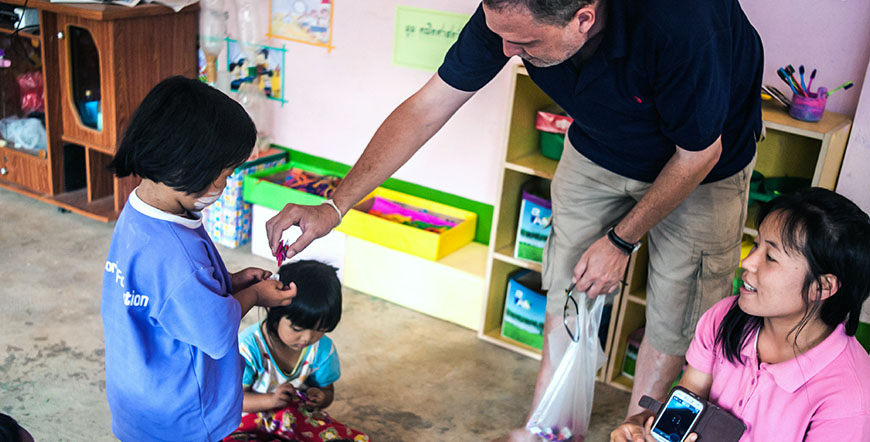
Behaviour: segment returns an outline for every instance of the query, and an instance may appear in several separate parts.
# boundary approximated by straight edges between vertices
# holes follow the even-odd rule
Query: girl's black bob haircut
[[[255,125],[242,106],[220,91],[198,80],[175,76],[161,81],[145,97],[132,117],[119,147],[109,166],[118,177],[133,175],[163,184],[188,194],[199,194],[207,190],[225,169],[238,167],[249,157],[256,143],[257,131]]]
[[[285,284],[295,283],[297,292],[291,304],[287,306],[272,307],[267,310],[266,329],[274,336],[278,336],[277,327],[281,319],[286,317],[292,324],[298,327],[326,332],[332,332],[341,320],[342,306],[341,284],[338,278],[336,268],[318,261],[308,260],[300,260],[282,266],[278,273],[281,282]]]

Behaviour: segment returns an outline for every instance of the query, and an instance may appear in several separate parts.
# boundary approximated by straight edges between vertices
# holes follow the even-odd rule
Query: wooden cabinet
[[[493,232],[491,237],[487,273],[484,312],[479,337],[483,340],[534,358],[541,358],[539,350],[503,337],[500,333],[505,302],[508,275],[514,270],[522,268],[541,271],[541,265],[513,257],[522,184],[532,176],[552,179],[558,162],[541,155],[535,121],[536,111],[554,104],[551,99],[532,82],[522,66],[513,66],[507,140],[503,153],[499,187],[499,198],[495,206]],[[808,178],[813,185],[833,189],[836,184],[851,124],[846,116],[828,112],[820,122],[808,123],[794,120],[783,110],[765,105],[762,111],[767,134],[765,140],[759,143],[756,170],[768,177],[789,176]],[[598,374],[598,379],[623,390],[631,390],[633,380],[623,375],[622,371],[629,334],[645,324],[646,288],[648,258],[646,240],[644,246],[630,258],[622,288],[613,303],[605,349],[608,361]],[[754,236],[755,230],[748,226],[744,231]],[[753,217],[752,205],[748,216]]]
[[[132,8],[113,5],[53,3],[47,0],[7,0],[2,3],[39,9],[40,30],[29,32],[26,37],[37,41],[40,48],[45,95],[46,150],[35,154],[14,149],[12,157],[20,160],[19,152],[30,157],[16,163],[19,177],[26,174],[28,180],[14,179],[12,174],[0,175],[0,186],[16,191],[98,220],[108,221],[116,218],[126,201],[127,195],[139,182],[135,177],[117,179],[106,169],[137,106],[151,88],[164,78],[174,75],[193,77],[197,74],[196,38],[199,8],[193,6],[176,13],[167,7],[153,4],[141,5]]]

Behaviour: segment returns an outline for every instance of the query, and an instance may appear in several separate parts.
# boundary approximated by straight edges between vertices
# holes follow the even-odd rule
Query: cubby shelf
[[[502,164],[487,269],[485,303],[479,338],[527,356],[541,358],[539,350],[503,337],[500,333],[506,294],[507,278],[511,271],[522,268],[541,272],[541,265],[513,257],[522,182],[532,177],[552,179],[558,162],[545,157],[540,152],[535,120],[536,111],[554,104],[532,81],[522,65],[513,65],[511,79],[506,140],[502,153]],[[851,125],[850,119],[844,115],[826,112],[822,120],[814,124],[794,120],[781,108],[763,104],[762,114],[767,138],[758,144],[758,155],[755,169],[768,177],[786,176],[808,178],[813,185],[833,189],[836,184]],[[607,362],[598,375],[598,379],[616,388],[630,391],[633,380],[622,373],[628,335],[645,324],[646,288],[648,257],[645,245],[630,260],[621,290],[614,299],[605,348]],[[749,206],[746,234],[757,235],[752,223],[757,206]]]

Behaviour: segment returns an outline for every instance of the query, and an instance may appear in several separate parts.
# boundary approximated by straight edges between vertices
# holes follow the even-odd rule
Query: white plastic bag
[[[526,425],[527,430],[546,440],[582,442],[588,429],[592,407],[596,372],[604,363],[606,358],[599,342],[598,333],[605,297],[600,295],[587,311],[586,294],[574,294],[579,306],[576,320],[579,326],[571,323],[565,325],[579,332],[572,340],[565,327],[557,327],[547,336],[553,350],[565,349],[564,342],[568,343],[543,397]]]

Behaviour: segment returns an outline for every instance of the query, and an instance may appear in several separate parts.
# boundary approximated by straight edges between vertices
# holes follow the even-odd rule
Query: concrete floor
[[[110,428],[110,416],[105,397],[103,333],[100,317],[100,291],[103,265],[114,226],[69,213],[60,213],[56,207],[0,188],[0,411],[17,419],[39,441],[114,441]],[[343,321],[332,335],[341,356],[343,377],[336,385],[336,401],[327,411],[343,422],[368,433],[374,441],[487,441],[523,424],[531,398],[538,362],[478,340],[474,332],[346,288]],[[598,384],[588,441],[607,441],[609,432],[621,421],[629,399],[628,393]],[[250,254],[248,249],[220,249],[230,272],[249,266],[273,268],[275,263]],[[243,320],[243,327],[256,321],[261,313],[254,310]]]

